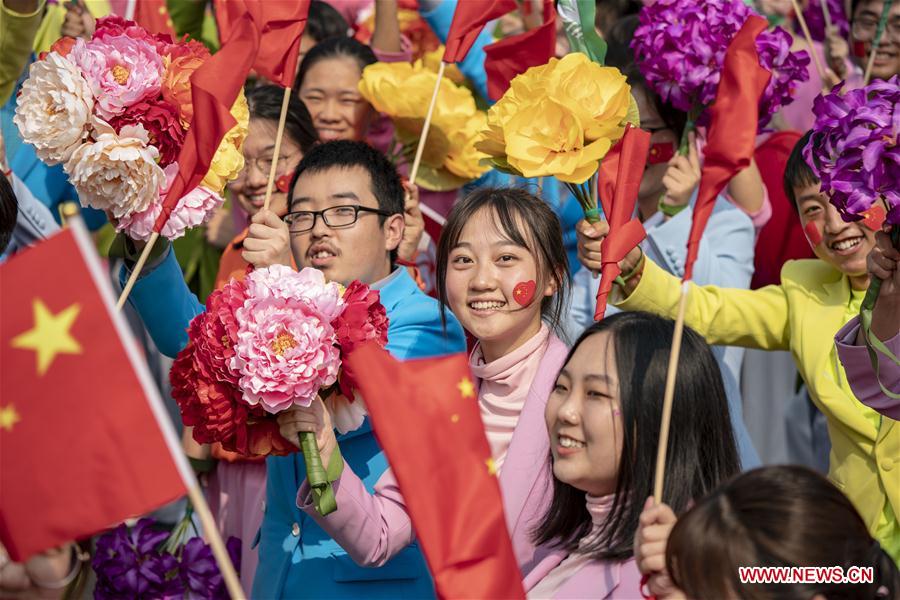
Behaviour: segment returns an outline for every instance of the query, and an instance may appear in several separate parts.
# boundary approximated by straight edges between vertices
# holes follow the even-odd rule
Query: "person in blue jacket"
[[[394,266],[394,258],[403,234],[404,189],[394,166],[382,155],[363,142],[337,141],[315,146],[297,166],[289,197],[290,211],[282,222],[257,228],[259,241],[268,248],[254,247],[254,256],[266,256],[266,263],[290,264],[291,256],[299,266],[322,269],[328,279],[347,285],[355,279],[379,290],[389,319],[388,350],[401,360],[465,351],[464,332],[452,314],[443,328],[437,301],[422,293],[405,268]],[[302,454],[267,459],[268,476],[264,518],[258,539],[260,557],[251,595],[255,598],[426,598],[435,594],[423,555],[415,543],[380,568],[361,568],[295,504],[298,491],[306,476]],[[187,343],[186,324],[204,308],[185,286],[172,251],[167,247],[137,282],[129,298],[142,317],[159,348],[170,356],[175,354]],[[362,477],[370,492],[388,466],[367,419],[359,429],[337,437],[346,464]]]

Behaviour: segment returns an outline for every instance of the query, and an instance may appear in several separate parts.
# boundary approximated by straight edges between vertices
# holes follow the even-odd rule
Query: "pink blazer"
[[[569,348],[551,332],[548,346],[532,384],[509,446],[499,480],[507,523],[516,556],[523,573],[530,571],[547,552],[538,554],[530,538],[530,532],[548,506],[551,499],[549,449],[549,440],[544,418],[544,409],[558,372],[565,360]],[[297,505],[319,524],[348,554],[359,566],[380,567],[415,539],[414,532],[402,495],[389,468],[376,484],[374,494],[369,492],[358,476],[346,466],[334,486],[338,510],[323,518],[317,513],[312,502],[308,483],[304,482],[298,492]]]
[[[642,598],[640,591],[641,576],[634,558],[623,561],[590,561],[572,575],[553,595],[554,599],[638,600]],[[525,578],[523,585],[527,593],[534,587],[567,557],[567,553],[563,551],[553,551],[542,560]]]
[[[844,367],[847,378],[854,394],[860,402],[893,420],[900,420],[900,400],[892,399],[882,392],[875,375],[866,347],[856,345],[856,338],[860,328],[859,317],[853,317],[835,336],[835,342],[839,358]],[[900,393],[900,367],[886,356],[879,352],[879,361],[880,377],[886,388],[895,393]],[[900,356],[900,332],[892,338],[885,341],[885,345],[896,356]]]

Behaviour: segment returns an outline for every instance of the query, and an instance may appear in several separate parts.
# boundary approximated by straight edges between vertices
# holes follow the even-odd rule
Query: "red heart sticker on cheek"
[[[886,218],[886,213],[884,208],[880,205],[874,205],[867,210],[860,214],[865,217],[862,222],[866,227],[874,231],[879,231],[884,223]]]
[[[536,282],[530,279],[529,281],[521,282],[514,287],[513,294],[514,300],[521,306],[526,306],[530,304],[534,296],[536,289]]]
[[[275,183],[277,190],[282,193],[286,193],[289,191],[290,183],[292,176],[289,174],[285,174],[279,177],[278,177]]]
[[[817,225],[814,221],[810,221],[804,226],[804,231],[812,248],[814,248],[822,243],[822,235]]]

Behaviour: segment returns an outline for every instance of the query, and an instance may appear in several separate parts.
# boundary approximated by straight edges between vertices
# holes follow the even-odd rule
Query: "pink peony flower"
[[[255,270],[247,277],[248,296],[259,298],[295,299],[305,301],[329,323],[333,321],[342,313],[344,304],[340,286],[333,282],[327,284],[323,272],[312,268],[304,268],[299,273],[284,265],[273,265],[267,268]]]
[[[127,36],[133,39],[146,41],[155,48],[160,55],[164,55],[173,44],[170,36],[166,34],[153,34],[133,21],[125,19],[117,15],[109,15],[97,20],[93,40],[102,40],[118,36]]]
[[[224,198],[200,185],[180,199],[159,234],[171,241],[183,236],[186,230],[200,225],[208,221],[214,211],[224,203]],[[118,221],[117,231],[125,231],[132,239],[148,240],[165,201],[167,193],[178,172],[178,163],[171,163],[164,171],[166,178],[166,185],[160,190],[160,198],[143,211],[126,215]]]
[[[133,38],[127,35],[111,35],[86,42],[81,39],[77,40],[69,56],[78,67],[89,84],[96,99],[95,111],[102,118],[109,119],[124,112],[129,107],[147,98],[153,98],[159,94],[164,71],[162,59],[152,44],[146,40]]]
[[[243,392],[243,399],[252,406],[261,405],[268,413],[276,413],[295,405],[308,406],[321,388],[332,385],[336,380],[340,365],[340,355],[335,343],[335,334],[329,322],[308,302],[302,299],[255,295],[250,292],[249,280],[256,274],[268,269],[259,269],[247,277],[249,297],[236,313],[239,326],[235,355],[230,362],[231,368],[241,374],[239,385]]]
[[[176,160],[184,142],[185,132],[181,126],[176,108],[164,100],[158,99],[140,101],[128,108],[125,112],[109,121],[110,125],[118,132],[125,125],[141,124],[148,132],[151,144],[158,149],[160,156],[159,166],[165,167]]]

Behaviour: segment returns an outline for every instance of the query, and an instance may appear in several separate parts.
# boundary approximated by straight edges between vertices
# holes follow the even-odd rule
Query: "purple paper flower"
[[[823,41],[825,37],[825,23],[824,14],[821,7],[823,0],[809,0],[807,8],[802,12],[808,26],[812,38],[817,41]],[[849,35],[850,27],[844,11],[844,4],[842,0],[827,0],[827,4],[833,25],[838,27],[840,35],[846,39]],[[796,32],[802,35],[798,22],[796,28]]]
[[[180,581],[171,575],[177,571],[178,563],[173,555],[161,552],[159,548],[169,535],[166,531],[154,528],[154,522],[150,519],[141,519],[131,530],[124,524],[98,538],[95,556],[92,563],[97,579],[94,595],[95,599],[102,600],[117,598],[155,599],[168,596],[179,596],[182,590]]]
[[[640,23],[631,45],[641,71],[651,88],[677,109],[687,112],[693,108],[709,106],[715,98],[727,47],[752,13],[741,0],[710,0],[703,2],[692,0],[659,0],[643,7],[639,16]],[[773,74],[760,105],[760,125],[764,126],[778,108],[792,101],[791,93],[794,82],[807,80],[809,58],[804,51],[794,53],[790,52],[791,36],[777,27],[774,31],[761,33],[756,40],[761,64]]]
[[[179,577],[184,589],[184,598],[190,600],[225,600],[229,598],[223,579],[211,549],[201,538],[192,538],[183,546],[179,570]],[[225,545],[236,570],[240,570],[240,557],[241,549],[240,540],[231,536]]]
[[[821,181],[822,188],[847,222],[865,219],[867,212],[879,198],[884,198],[888,206],[887,223],[900,224],[900,190],[896,187],[900,177],[900,148],[897,143],[900,130],[900,80],[896,75],[887,81],[878,80],[864,88],[843,92],[843,85],[837,87],[828,95],[818,97],[814,103],[814,112],[817,116],[812,132],[811,142],[804,149],[804,157]]]

